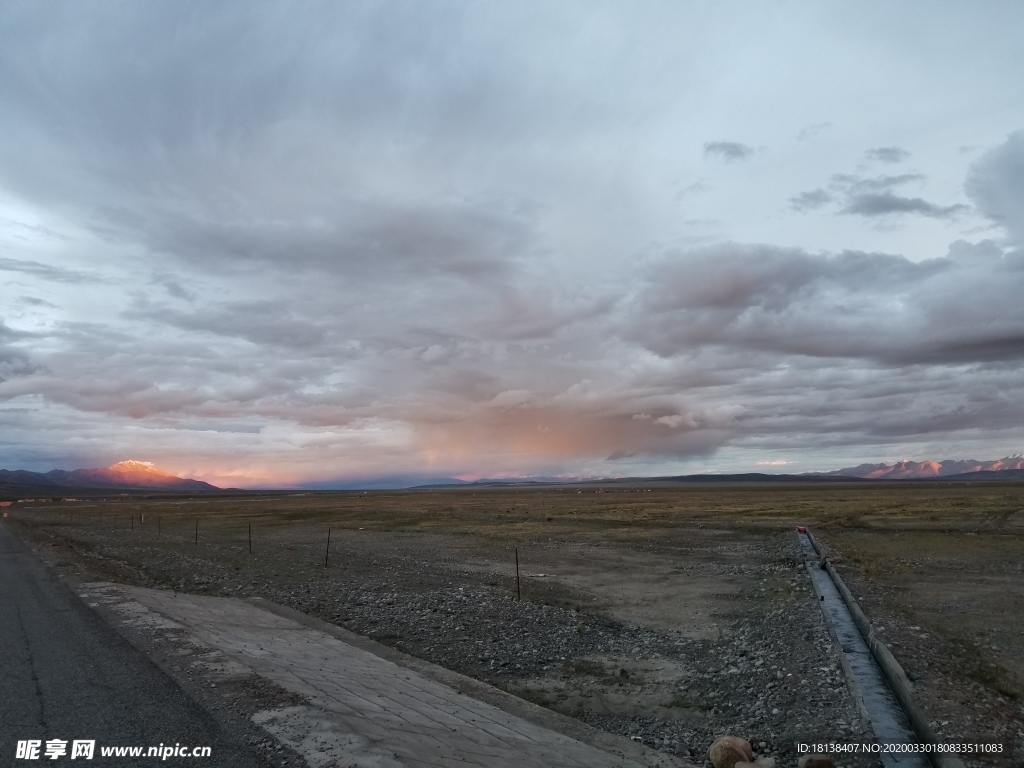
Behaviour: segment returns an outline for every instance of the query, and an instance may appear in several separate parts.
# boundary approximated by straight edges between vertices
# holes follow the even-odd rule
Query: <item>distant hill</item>
[[[950,481],[1005,481],[1024,480],[1024,469],[1011,468],[1007,469],[987,471],[987,470],[954,475],[945,476],[940,479]]]
[[[854,467],[826,472],[789,474],[745,473],[606,478],[562,478],[538,477],[503,479],[483,479],[467,484],[471,487],[494,487],[560,485],[592,485],[659,484],[796,483],[794,484],[881,481],[920,481],[931,480],[954,481],[1013,481],[1024,480],[1024,457],[1015,456],[993,461],[957,460],[913,462],[903,461],[892,465],[882,464],[865,464]],[[440,487],[437,483],[417,487]]]
[[[0,490],[4,495],[45,494],[62,494],[72,490],[82,489],[134,491],[204,492],[219,491],[217,487],[203,481],[177,477],[156,468],[152,463],[132,460],[125,460],[104,468],[78,469],[70,471],[60,470],[39,473],[22,470],[0,470]]]
[[[381,476],[355,477],[323,480],[295,485],[290,487],[307,490],[389,490],[425,487],[440,487],[464,485],[465,481],[449,477],[419,474],[394,474]]]
[[[666,476],[647,476],[604,478],[554,478],[544,477],[501,479],[483,479],[464,484],[459,487],[489,487],[605,485],[664,484],[692,483],[697,484],[755,483],[796,483],[800,484],[815,483],[862,482],[862,478],[855,478],[809,475],[750,473],[736,474],[705,474]],[[444,486],[437,484],[415,486],[421,488],[439,488]]]

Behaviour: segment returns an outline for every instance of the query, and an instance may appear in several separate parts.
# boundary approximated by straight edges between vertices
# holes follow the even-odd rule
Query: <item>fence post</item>
[[[252,555],[252,548],[251,525],[251,521],[248,525],[248,544],[249,554]]]
[[[515,549],[516,583],[517,591],[517,600],[521,601],[520,569],[519,567],[518,548],[517,546]]]
[[[197,546],[198,540],[198,534],[199,520],[197,517],[195,524],[195,538],[194,542]]]
[[[325,555],[325,568],[328,567],[330,545],[331,527],[328,528],[327,545]]]

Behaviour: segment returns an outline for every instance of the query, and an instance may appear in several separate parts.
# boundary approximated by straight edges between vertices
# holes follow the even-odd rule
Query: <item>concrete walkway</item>
[[[303,756],[312,768],[370,768],[479,766],[483,768],[625,768],[686,766],[686,763],[550,713],[483,684],[417,660],[301,614],[266,602],[200,596],[100,583],[84,586],[82,596],[86,601],[103,602],[137,626],[178,635],[220,653],[207,661],[227,677],[252,672],[308,699],[308,705],[259,712],[253,719]],[[576,734],[592,732],[589,744],[537,723],[558,721],[573,722]]]

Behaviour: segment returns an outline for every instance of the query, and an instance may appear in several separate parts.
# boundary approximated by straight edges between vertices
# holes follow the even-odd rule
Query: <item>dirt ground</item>
[[[658,749],[702,761],[713,738],[730,732],[750,739],[757,751],[794,766],[801,741],[870,741],[867,725],[852,701],[796,547],[792,525],[809,524],[841,562],[839,568],[916,683],[919,703],[943,738],[953,741],[1004,741],[1008,746],[1024,736],[1024,716],[1020,696],[1022,543],[1016,515],[1024,488],[872,486],[501,489],[319,494],[234,498],[95,501],[18,507],[15,516],[25,536],[56,555],[70,575],[215,594],[258,595],[289,605]],[[969,765],[1013,765],[1004,758],[970,758]],[[871,765],[870,759],[843,757],[841,766]],[[518,551],[520,576],[517,595],[515,558]]]

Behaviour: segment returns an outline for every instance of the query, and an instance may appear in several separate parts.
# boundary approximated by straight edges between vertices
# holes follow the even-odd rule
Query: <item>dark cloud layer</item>
[[[879,194],[859,194],[851,196],[840,212],[870,217],[898,214],[917,214],[933,218],[950,218],[968,210],[968,206],[961,204],[946,206],[940,206],[917,197],[911,198],[888,193]]]
[[[704,157],[717,157],[728,162],[740,160],[745,160],[751,157],[756,153],[754,148],[738,142],[728,141],[717,141],[704,143]]]
[[[896,175],[869,176],[854,174],[833,174],[827,189],[821,187],[800,193],[789,200],[791,209],[804,212],[820,209],[832,203],[839,203],[838,213],[872,218],[901,216],[911,214],[937,219],[953,219],[970,210],[966,204],[939,205],[918,197],[911,197],[895,193],[896,189],[924,181],[927,177],[918,173],[907,173]],[[881,148],[876,150],[869,150],[868,155],[881,152],[885,156],[895,157],[894,148]],[[889,163],[897,160],[882,160]]]
[[[795,210],[802,212],[817,209],[822,207],[833,201],[833,195],[824,189],[819,187],[813,190],[805,191],[790,199],[790,206]]]
[[[1024,287],[1024,258],[1010,254],[984,260],[982,268],[965,258],[972,248],[963,243],[955,256],[915,263],[894,255],[853,253],[825,256],[767,246],[723,245],[668,258],[651,272],[648,288],[640,294],[632,335],[660,355],[688,354],[694,347],[709,346],[825,359],[843,357],[890,365],[981,363],[994,360],[1018,361],[1024,357],[1024,310],[1015,297]]]
[[[0,258],[0,271],[20,273],[40,278],[44,280],[66,283],[80,283],[97,281],[96,277],[82,272],[43,264],[35,261],[6,258]]]
[[[29,354],[17,344],[31,338],[31,334],[16,331],[8,327],[0,317],[0,384],[12,377],[29,375],[35,370],[31,363]]]
[[[1024,131],[1017,131],[1008,137],[1004,143],[983,155],[974,166],[967,182],[967,191],[984,215],[1005,229],[1010,243],[1018,247],[1024,244]]]
[[[889,147],[879,147],[870,149],[865,152],[865,157],[869,160],[886,163],[898,163],[910,158],[910,153],[906,150],[899,147],[891,146]]]

